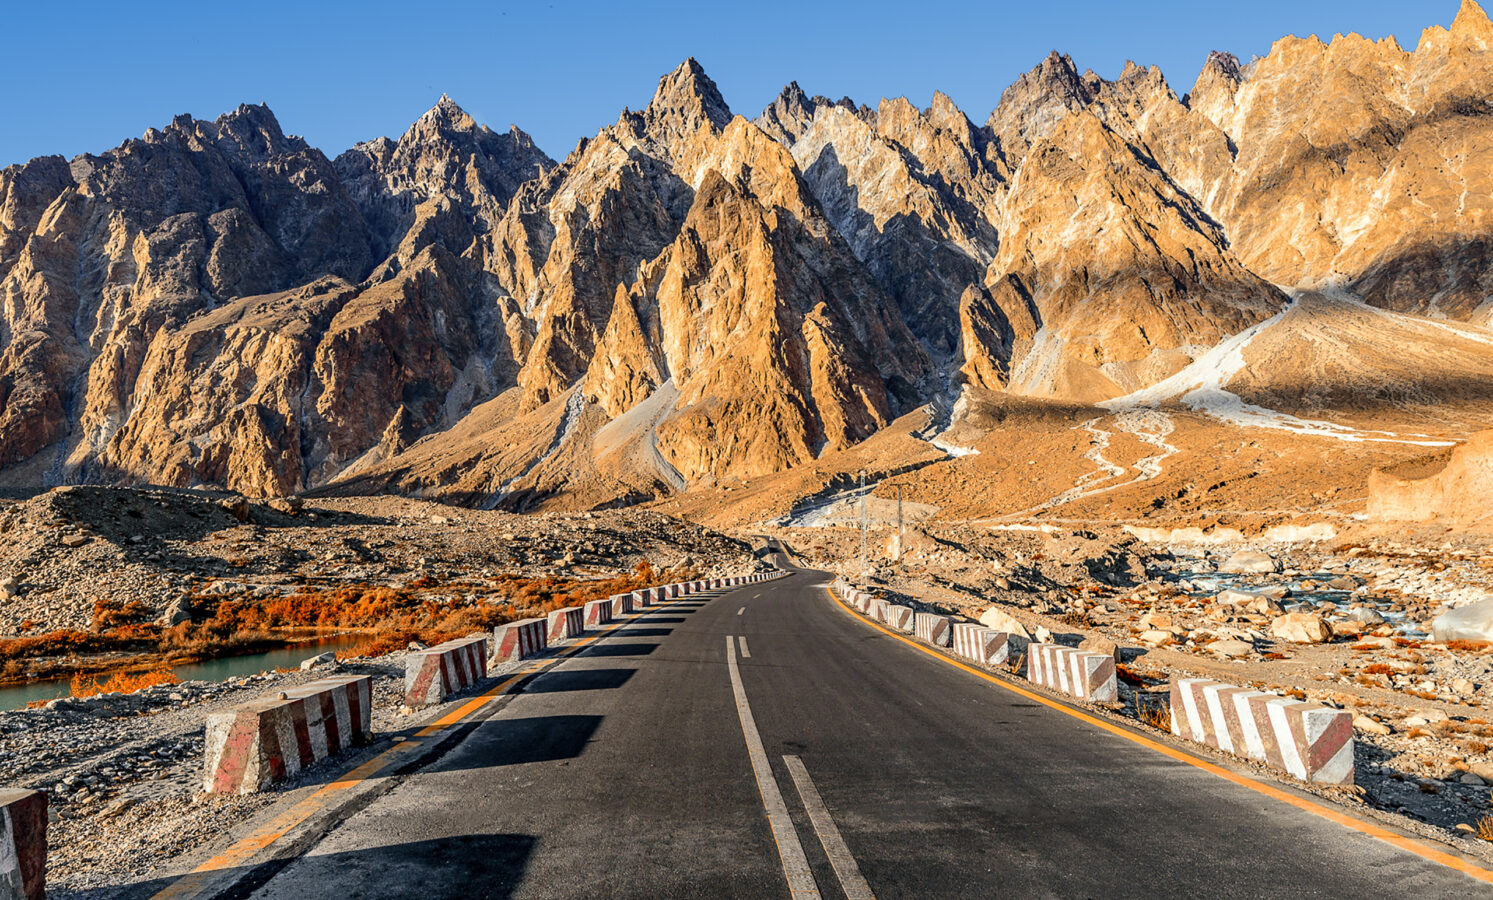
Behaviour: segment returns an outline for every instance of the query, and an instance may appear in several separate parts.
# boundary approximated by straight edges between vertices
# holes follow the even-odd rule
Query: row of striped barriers
[[[1242,688],[1204,679],[1173,679],[1170,686],[1171,728],[1172,734],[1225,752],[1263,762],[1304,781],[1340,785],[1353,785],[1355,776],[1352,713],[1319,703],[1296,700],[1271,693]]]
[[[948,617],[926,612],[916,612],[908,606],[890,604],[840,577],[831,588],[846,599],[847,603],[870,618],[939,647],[948,648],[956,655],[984,665],[1003,665],[1009,660],[1011,635],[971,623],[954,622]],[[1032,681],[1090,702],[1111,702],[1119,697],[1114,657],[1084,652],[1056,645],[1032,643],[1028,649],[1026,677]]]
[[[1027,680],[1089,702],[1112,702],[1118,699],[1117,673],[1114,656],[1106,653],[1094,653],[1054,644],[1033,642],[1027,648]]]
[[[1302,781],[1351,786],[1355,778],[1352,713],[1316,702],[1299,700],[1204,679],[1174,678],[1169,688],[1171,730],[1174,735],[1231,754],[1263,762]],[[1099,703],[1118,700],[1117,672],[1113,656],[1035,641],[1027,646],[1026,679],[1084,701]],[[974,624],[959,622],[948,626],[953,654],[986,665],[1006,664],[1010,655],[1010,635]],[[893,606],[840,578],[832,586],[851,606],[875,620],[906,631],[907,607]],[[915,635],[938,646],[951,646],[940,640],[943,617],[919,612],[911,616]]]
[[[372,680],[367,676],[336,676],[293,688],[272,699],[260,699],[207,717],[205,790],[220,793],[252,793],[291,776],[345,748],[371,741]],[[669,599],[710,590],[729,589],[781,576],[775,572],[699,580],[649,588],[551,612],[547,617],[522,620],[498,626],[491,635],[492,651],[489,659],[489,635],[479,633],[407,654],[403,700],[412,710],[438,704],[487,678],[489,664],[521,660],[542,653],[550,643],[580,635],[585,629],[603,626],[619,616]]]

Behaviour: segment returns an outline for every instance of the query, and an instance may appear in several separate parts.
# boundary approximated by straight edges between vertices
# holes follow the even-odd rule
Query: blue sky
[[[1366,0],[1257,0],[1245,3],[1150,1],[962,4],[938,0],[729,4],[638,2],[427,3],[197,2],[43,4],[23,1],[6,4],[6,51],[0,55],[0,166],[43,155],[102,151],[184,112],[210,119],[242,102],[267,102],[285,127],[333,156],[358,140],[400,133],[445,91],[482,122],[500,130],[517,123],[555,158],[614,119],[623,106],[644,107],[659,77],[690,55],[699,59],[736,112],[752,117],[795,78],[806,91],[873,104],[881,97],[904,95],[922,107],[941,89],[979,124],[1010,82],[1055,48],[1071,54],[1078,66],[1114,78],[1127,60],[1159,65],[1180,95],[1189,88],[1210,49],[1260,56],[1282,35],[1356,31],[1373,38],[1394,34],[1408,50],[1428,24],[1450,25],[1460,0],[1415,3]]]

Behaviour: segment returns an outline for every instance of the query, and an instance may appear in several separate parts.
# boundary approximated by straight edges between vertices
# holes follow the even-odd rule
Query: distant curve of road
[[[257,900],[351,900],[390,897],[530,898],[903,897],[1488,897],[1489,888],[1460,873],[1136,744],[979,679],[857,621],[826,594],[824,574],[795,568],[790,578],[656,607],[584,650],[546,669],[443,756],[335,827],[252,892]]]

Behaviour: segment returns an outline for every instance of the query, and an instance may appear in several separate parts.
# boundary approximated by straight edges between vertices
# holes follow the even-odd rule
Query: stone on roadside
[[[1209,643],[1206,648],[1209,652],[1224,658],[1234,659],[1246,657],[1254,650],[1253,643],[1237,639],[1225,639]]]
[[[1279,562],[1263,552],[1247,550],[1242,550],[1237,552],[1218,568],[1218,572],[1224,574],[1271,574],[1279,572],[1281,567]]]
[[[328,665],[336,662],[336,656],[334,652],[326,652],[305,660],[300,663],[300,670],[307,671],[322,665]]]
[[[1084,638],[1080,643],[1078,649],[1084,651],[1111,655],[1117,663],[1121,661],[1121,648],[1117,643],[1101,636],[1096,635]]]
[[[1020,622],[1000,608],[993,606],[982,613],[979,620],[981,625],[999,632],[1003,632],[1027,641],[1031,641],[1031,634]]]
[[[1391,727],[1368,716],[1360,715],[1354,717],[1352,724],[1355,729],[1361,732],[1379,735],[1389,735],[1394,731]]]
[[[73,549],[79,548],[89,543],[92,539],[85,535],[76,534],[66,536],[62,538],[61,542],[65,547]]]
[[[1170,631],[1160,630],[1149,630],[1143,632],[1137,636],[1137,640],[1141,643],[1153,648],[1166,646],[1174,643],[1174,637]]]
[[[1328,625],[1320,616],[1308,613],[1299,612],[1282,615],[1271,622],[1270,633],[1274,638],[1294,643],[1313,644],[1326,642],[1332,634]]]

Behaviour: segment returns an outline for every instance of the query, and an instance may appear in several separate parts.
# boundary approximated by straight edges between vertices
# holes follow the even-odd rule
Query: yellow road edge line
[[[579,651],[589,644],[632,622],[642,610],[635,610],[634,615],[593,634],[579,638],[550,657],[529,663],[522,669],[507,676],[496,685],[416,732],[412,738],[398,743],[341,775],[303,799],[221,853],[206,861],[153,896],[150,900],[187,900],[200,894],[214,874],[246,862],[326,807],[325,801],[337,793],[352,788],[384,770],[396,757],[427,745],[423,739],[451,729],[479,711],[493,700],[509,691],[518,682]],[[660,606],[671,604],[679,597],[650,604]]]
[[[1039,694],[1029,691],[928,647],[863,616],[843,601],[828,587],[823,589],[843,611],[865,624],[917,650],[1025,698],[1032,700],[1154,751],[1333,822],[1493,885],[1493,872],[1472,862],[1353,816],[1313,799],[1291,793],[1240,774],[1134,732],[1129,729],[1095,717]]]

